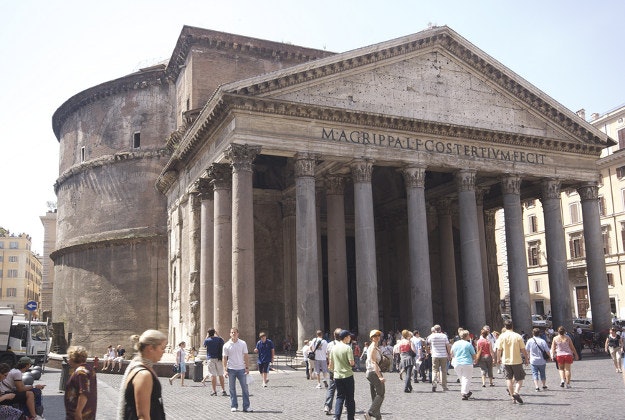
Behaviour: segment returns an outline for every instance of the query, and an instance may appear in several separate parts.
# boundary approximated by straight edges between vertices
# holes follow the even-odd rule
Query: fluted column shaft
[[[511,314],[516,330],[528,333],[532,330],[531,308],[524,235],[522,210],[520,198],[520,189],[521,179],[517,176],[507,176],[502,181],[503,203],[504,208],[509,284],[510,290]]]
[[[241,338],[248,344],[248,350],[252,349],[255,343],[256,334],[255,309],[254,231],[253,214],[253,190],[252,181],[253,169],[252,162],[260,151],[260,147],[255,146],[232,144],[226,152],[226,156],[232,163],[233,172],[232,183],[232,291],[233,298],[232,319],[233,326],[238,327]]]
[[[297,281],[296,234],[295,197],[287,196],[282,199],[282,224],[283,230],[282,234],[283,242],[283,291],[284,305],[285,335],[288,337],[296,337],[298,329],[297,326],[297,315],[298,311],[297,300]]]
[[[478,188],[476,192],[477,202],[478,229],[480,241],[480,250],[482,265],[482,273],[484,285],[483,284],[484,292],[484,304],[485,308],[486,322],[490,323],[491,304],[490,293],[490,281],[488,273],[488,268],[487,251],[484,215],[484,208],[483,204],[484,194],[487,192],[488,188]]]
[[[466,327],[473,332],[479,332],[485,323],[485,313],[482,268],[478,225],[477,218],[477,209],[475,189],[475,171],[467,170],[461,170],[456,175],[458,190],[459,216],[460,226],[461,253],[463,276],[463,285],[465,320]]]
[[[440,272],[443,309],[443,326],[446,331],[451,331],[459,325],[458,297],[457,295],[456,272],[455,253],[453,237],[453,228],[451,206],[450,200],[446,199],[442,199],[437,204],[439,232]],[[429,331],[428,327],[425,332]]]
[[[567,265],[566,244],[562,222],[560,196],[560,180],[549,179],[542,182],[542,194],[541,199],[544,216],[548,272],[551,301],[551,311],[553,324],[556,328],[561,325],[570,331],[572,327],[572,311],[570,285],[568,276]]]
[[[221,337],[226,337],[232,325],[232,170],[230,164],[220,163],[214,163],[209,169],[213,191],[214,214],[213,255],[213,300],[212,304],[213,318],[213,327]]]
[[[320,317],[321,293],[318,272],[318,258],[316,201],[315,180],[315,157],[308,154],[304,153],[296,155],[295,170],[296,204],[296,241],[297,251],[296,255],[297,263],[297,297],[298,343],[302,343],[306,339],[314,336],[316,330],[322,327]]]
[[[592,315],[593,326],[596,331],[603,331],[610,328],[612,324],[611,310],[605,260],[604,249],[601,225],[598,202],[598,189],[597,184],[593,183],[582,186],[578,190],[581,199],[587,267],[588,283]]]
[[[327,232],[328,276],[329,302],[329,320],[330,330],[340,327],[345,329],[349,329],[349,306],[347,278],[346,245],[344,196],[345,178],[340,176],[331,176],[326,179]]]
[[[364,334],[374,328],[379,328],[379,317],[377,285],[376,249],[372,188],[371,181],[373,165],[371,160],[358,160],[352,164],[352,172],[354,187],[356,272],[358,292],[357,296],[358,318],[358,328],[359,334]]]
[[[411,324],[421,331],[425,331],[433,325],[433,319],[429,244],[427,220],[427,214],[424,183],[426,171],[425,167],[412,166],[403,169],[402,172],[406,186],[407,202],[410,278]]]

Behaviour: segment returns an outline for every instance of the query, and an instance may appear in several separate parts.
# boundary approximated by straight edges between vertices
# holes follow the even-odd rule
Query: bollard
[[[69,374],[70,366],[65,357],[64,356],[61,368],[61,374],[59,384],[59,391],[64,393],[66,384],[69,378]]]
[[[202,361],[198,360],[194,362],[193,381],[196,382],[201,382],[203,378],[203,365]]]

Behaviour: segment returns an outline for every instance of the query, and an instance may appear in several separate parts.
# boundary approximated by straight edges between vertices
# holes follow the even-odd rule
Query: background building
[[[51,203],[50,208],[44,216],[39,216],[44,228],[44,237],[42,261],[42,283],[40,315],[41,320],[46,321],[51,318],[53,303],[54,267],[53,261],[50,258],[50,254],[55,250],[56,236],[56,205]]]
[[[0,227],[0,306],[7,306],[12,308],[18,313],[26,313],[25,306],[28,301],[35,301],[41,306],[42,266],[41,257],[31,251],[31,237],[24,233],[15,236]],[[33,317],[38,317],[38,313],[33,313]]]

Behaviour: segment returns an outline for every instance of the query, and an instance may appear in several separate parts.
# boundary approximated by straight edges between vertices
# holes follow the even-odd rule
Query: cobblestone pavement
[[[449,381],[449,391],[432,393],[430,384],[419,382],[410,394],[403,392],[403,385],[396,373],[386,373],[387,380],[386,397],[381,409],[384,419],[408,419],[417,415],[431,419],[453,418],[468,419],[485,418],[526,419],[530,417],[556,419],[587,418],[619,418],[625,410],[625,376],[615,373],[610,361],[605,354],[594,356],[584,354],[584,360],[574,363],[572,389],[560,388],[558,374],[553,363],[549,363],[547,370],[547,391],[535,392],[529,371],[521,393],[525,404],[513,404],[505,390],[505,381],[501,375],[496,375],[495,387],[482,388],[479,376],[479,369],[475,369],[471,387],[474,397],[468,401],[462,401],[454,372],[450,370]],[[270,381],[267,388],[262,388],[258,373],[253,371],[254,381],[250,386],[252,413],[230,412],[229,397],[210,397],[210,384],[206,387],[187,379],[184,388],[177,383],[170,387],[167,378],[160,378],[163,389],[163,398],[168,419],[190,419],[255,418],[259,419],[332,418],[322,412],[326,389],[315,389],[316,382],[306,380],[304,371],[278,365],[276,371],[270,373]],[[121,375],[98,373],[98,419],[105,420],[115,419],[116,407]],[[65,418],[63,406],[63,394],[59,390],[60,370],[48,369],[39,382],[47,384],[44,393],[44,417],[48,420],[61,420]],[[370,402],[368,383],[363,372],[356,372],[355,376],[356,386],[356,418],[361,419]]]

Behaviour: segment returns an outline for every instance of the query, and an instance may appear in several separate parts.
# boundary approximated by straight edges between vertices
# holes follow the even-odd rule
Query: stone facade
[[[516,322],[522,327],[530,322],[525,263],[518,265],[524,252],[520,202],[531,197],[543,197],[550,181],[565,189],[597,181],[596,158],[612,140],[446,27],[435,28],[372,46],[338,54],[185,27],[169,63],[92,89],[69,100],[55,115],[55,129],[62,148],[61,175],[57,187],[59,203],[55,290],[64,290],[64,298],[55,298],[55,310],[68,324],[77,313],[76,300],[83,300],[87,311],[97,312],[105,306],[101,295],[114,295],[117,319],[98,324],[97,317],[74,327],[85,340],[96,328],[102,334],[98,345],[105,345],[105,335],[120,337],[119,320],[133,315],[128,329],[169,328],[170,344],[184,340],[197,347],[212,325],[224,336],[232,325],[236,325],[250,346],[261,329],[278,342],[291,335],[299,344],[319,328],[330,331],[339,326],[363,333],[373,329],[418,328],[426,332],[434,321],[453,331],[460,323],[476,332],[486,322],[497,322],[499,307],[493,210],[503,207],[514,222],[508,233],[508,271],[515,286],[511,302]],[[143,154],[143,131],[137,119],[150,120],[149,155],[121,152],[138,130]],[[151,276],[137,268],[126,254],[139,242],[152,269]],[[85,163],[78,160],[82,145],[89,147]],[[132,313],[150,290],[150,301]],[[554,282],[561,281],[557,263],[553,270]],[[124,289],[114,274],[123,272]],[[97,212],[89,211],[94,202],[99,204]],[[141,103],[151,106],[141,114]]]

